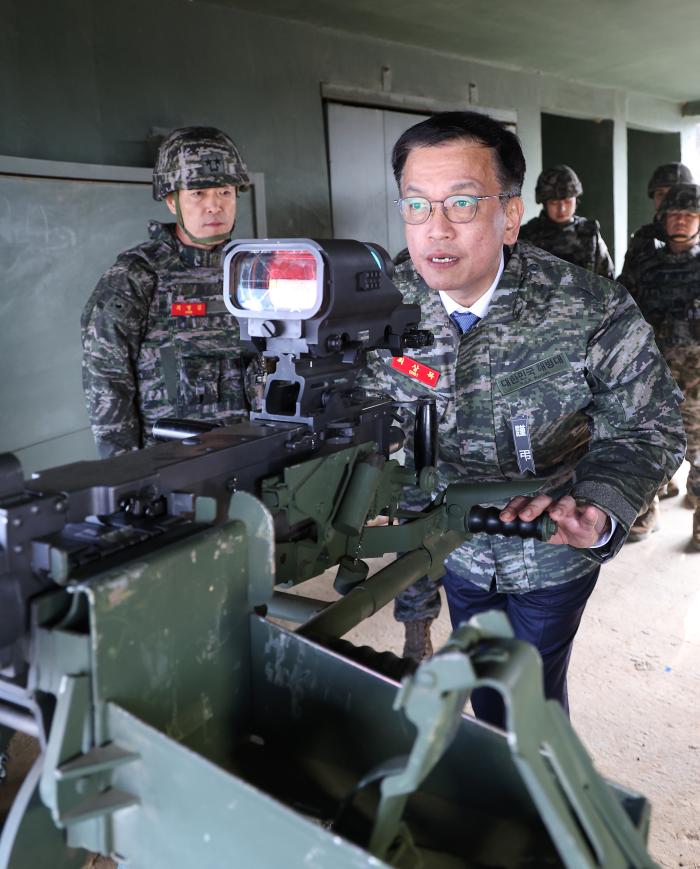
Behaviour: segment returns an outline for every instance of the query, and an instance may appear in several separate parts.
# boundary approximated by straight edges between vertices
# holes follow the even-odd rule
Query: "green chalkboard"
[[[80,317],[85,303],[101,275],[120,252],[147,239],[147,224],[150,219],[171,220],[166,206],[151,199],[150,170],[51,163],[0,157],[0,452],[15,451],[27,472],[96,455],[83,400],[81,377]],[[248,238],[264,233],[264,221],[255,218],[264,215],[263,180],[258,174],[253,192],[241,195],[235,236]]]

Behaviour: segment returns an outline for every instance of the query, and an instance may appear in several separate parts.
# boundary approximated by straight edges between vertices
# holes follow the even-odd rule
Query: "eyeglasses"
[[[477,196],[468,194],[459,194],[448,197],[442,201],[431,201],[423,197],[405,197],[394,201],[398,208],[404,222],[413,225],[425,223],[432,215],[434,206],[441,205],[444,213],[448,220],[454,223],[469,223],[476,217],[479,201],[492,198],[507,199],[512,198],[513,194],[507,193],[501,193],[492,195]]]

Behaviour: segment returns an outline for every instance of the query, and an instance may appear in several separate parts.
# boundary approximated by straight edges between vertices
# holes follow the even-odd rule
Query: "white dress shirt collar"
[[[445,292],[439,290],[439,295],[444,306],[447,312],[448,316],[455,311],[460,312],[470,312],[482,319],[487,315],[493,295],[499,282],[504,269],[504,259],[503,252],[501,252],[499,267],[494,280],[489,289],[470,306],[465,307],[457,303]]]

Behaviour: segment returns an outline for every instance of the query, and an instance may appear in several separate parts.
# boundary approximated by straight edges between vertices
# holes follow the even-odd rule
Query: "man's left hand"
[[[610,519],[603,510],[594,505],[576,501],[572,496],[566,495],[557,501],[546,495],[540,494],[533,497],[519,496],[511,500],[500,513],[500,519],[504,521],[513,521],[518,517],[526,521],[532,521],[546,511],[558,525],[557,533],[547,542],[553,544],[567,544],[576,548],[588,548],[595,546],[605,531],[610,528]]]

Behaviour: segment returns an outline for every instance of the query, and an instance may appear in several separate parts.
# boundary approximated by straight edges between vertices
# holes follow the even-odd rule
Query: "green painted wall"
[[[653,204],[647,194],[648,182],[656,167],[664,163],[681,161],[681,145],[679,133],[659,133],[632,129],[628,129],[627,134],[628,200],[628,229],[630,234],[643,224],[647,223],[653,218]]]
[[[548,167],[561,163],[571,166],[578,175],[582,183],[583,193],[577,210],[580,215],[599,221],[603,237],[614,258],[613,146],[613,122],[609,120],[592,121],[542,113],[542,165]]]
[[[622,131],[626,123],[672,131],[691,126],[672,102],[586,86],[562,78],[484,65],[457,56],[229,8],[202,0],[52,0],[4,0],[0,34],[0,154],[70,161],[145,166],[151,162],[146,140],[149,129],[204,122],[220,126],[233,134],[253,170],[266,173],[270,235],[308,234],[322,236],[330,232],[330,207],[321,83],[330,83],[382,92],[382,67],[391,68],[391,92],[440,101],[454,107],[469,105],[470,82],[476,85],[481,106],[517,110],[520,134],[529,168],[524,193],[529,217],[537,212],[533,196],[535,179],[541,168],[541,111],[586,119],[611,118]],[[626,151],[621,139],[614,158],[624,187]],[[626,190],[617,207],[626,212]],[[620,234],[626,236],[626,216]]]

